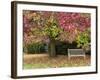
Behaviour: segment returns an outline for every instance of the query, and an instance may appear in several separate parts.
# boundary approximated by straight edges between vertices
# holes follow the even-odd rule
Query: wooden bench
[[[83,49],[68,49],[68,59],[70,59],[72,57],[83,56],[85,60],[85,53]]]

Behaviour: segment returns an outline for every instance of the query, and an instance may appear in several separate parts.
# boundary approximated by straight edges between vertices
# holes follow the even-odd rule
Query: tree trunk
[[[55,40],[54,39],[50,39],[50,41],[48,47],[48,52],[50,57],[55,57],[56,55],[55,42]]]

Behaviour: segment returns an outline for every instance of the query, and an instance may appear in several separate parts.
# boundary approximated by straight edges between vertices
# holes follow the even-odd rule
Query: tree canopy
[[[26,43],[29,39],[29,44],[33,39],[37,39],[38,40],[37,42],[41,41],[46,42],[48,42],[50,38],[57,40],[66,41],[72,43],[70,42],[77,41],[79,43],[77,38],[79,38],[80,32],[82,36],[82,31],[84,35],[85,30],[90,29],[91,23],[90,25],[91,21],[90,14],[88,13],[84,13],[68,12],[59,12],[43,11],[38,11],[24,10],[23,13],[23,20],[24,34],[25,38],[24,40]]]

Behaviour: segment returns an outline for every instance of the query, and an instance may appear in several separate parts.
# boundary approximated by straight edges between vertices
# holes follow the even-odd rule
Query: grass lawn
[[[73,57],[69,60],[68,61],[68,56],[66,55],[59,55],[56,57],[52,58],[50,57],[46,54],[24,54],[24,57],[23,62],[24,60],[23,68],[26,69],[42,68],[52,68],[67,67],[73,67],[86,66],[90,66],[91,62],[90,55],[86,55],[86,59],[85,59],[82,57]]]

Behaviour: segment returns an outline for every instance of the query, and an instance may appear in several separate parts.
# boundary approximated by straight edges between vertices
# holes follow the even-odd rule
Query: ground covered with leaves
[[[83,57],[73,57],[69,60],[67,55],[57,55],[57,57],[53,57],[53,58],[48,56],[47,54],[25,54],[23,60],[24,61],[23,66],[24,69],[28,69],[41,68],[53,68],[68,67],[75,67],[86,66],[90,66],[91,64],[91,62],[90,55],[86,55],[86,56],[85,60]]]

